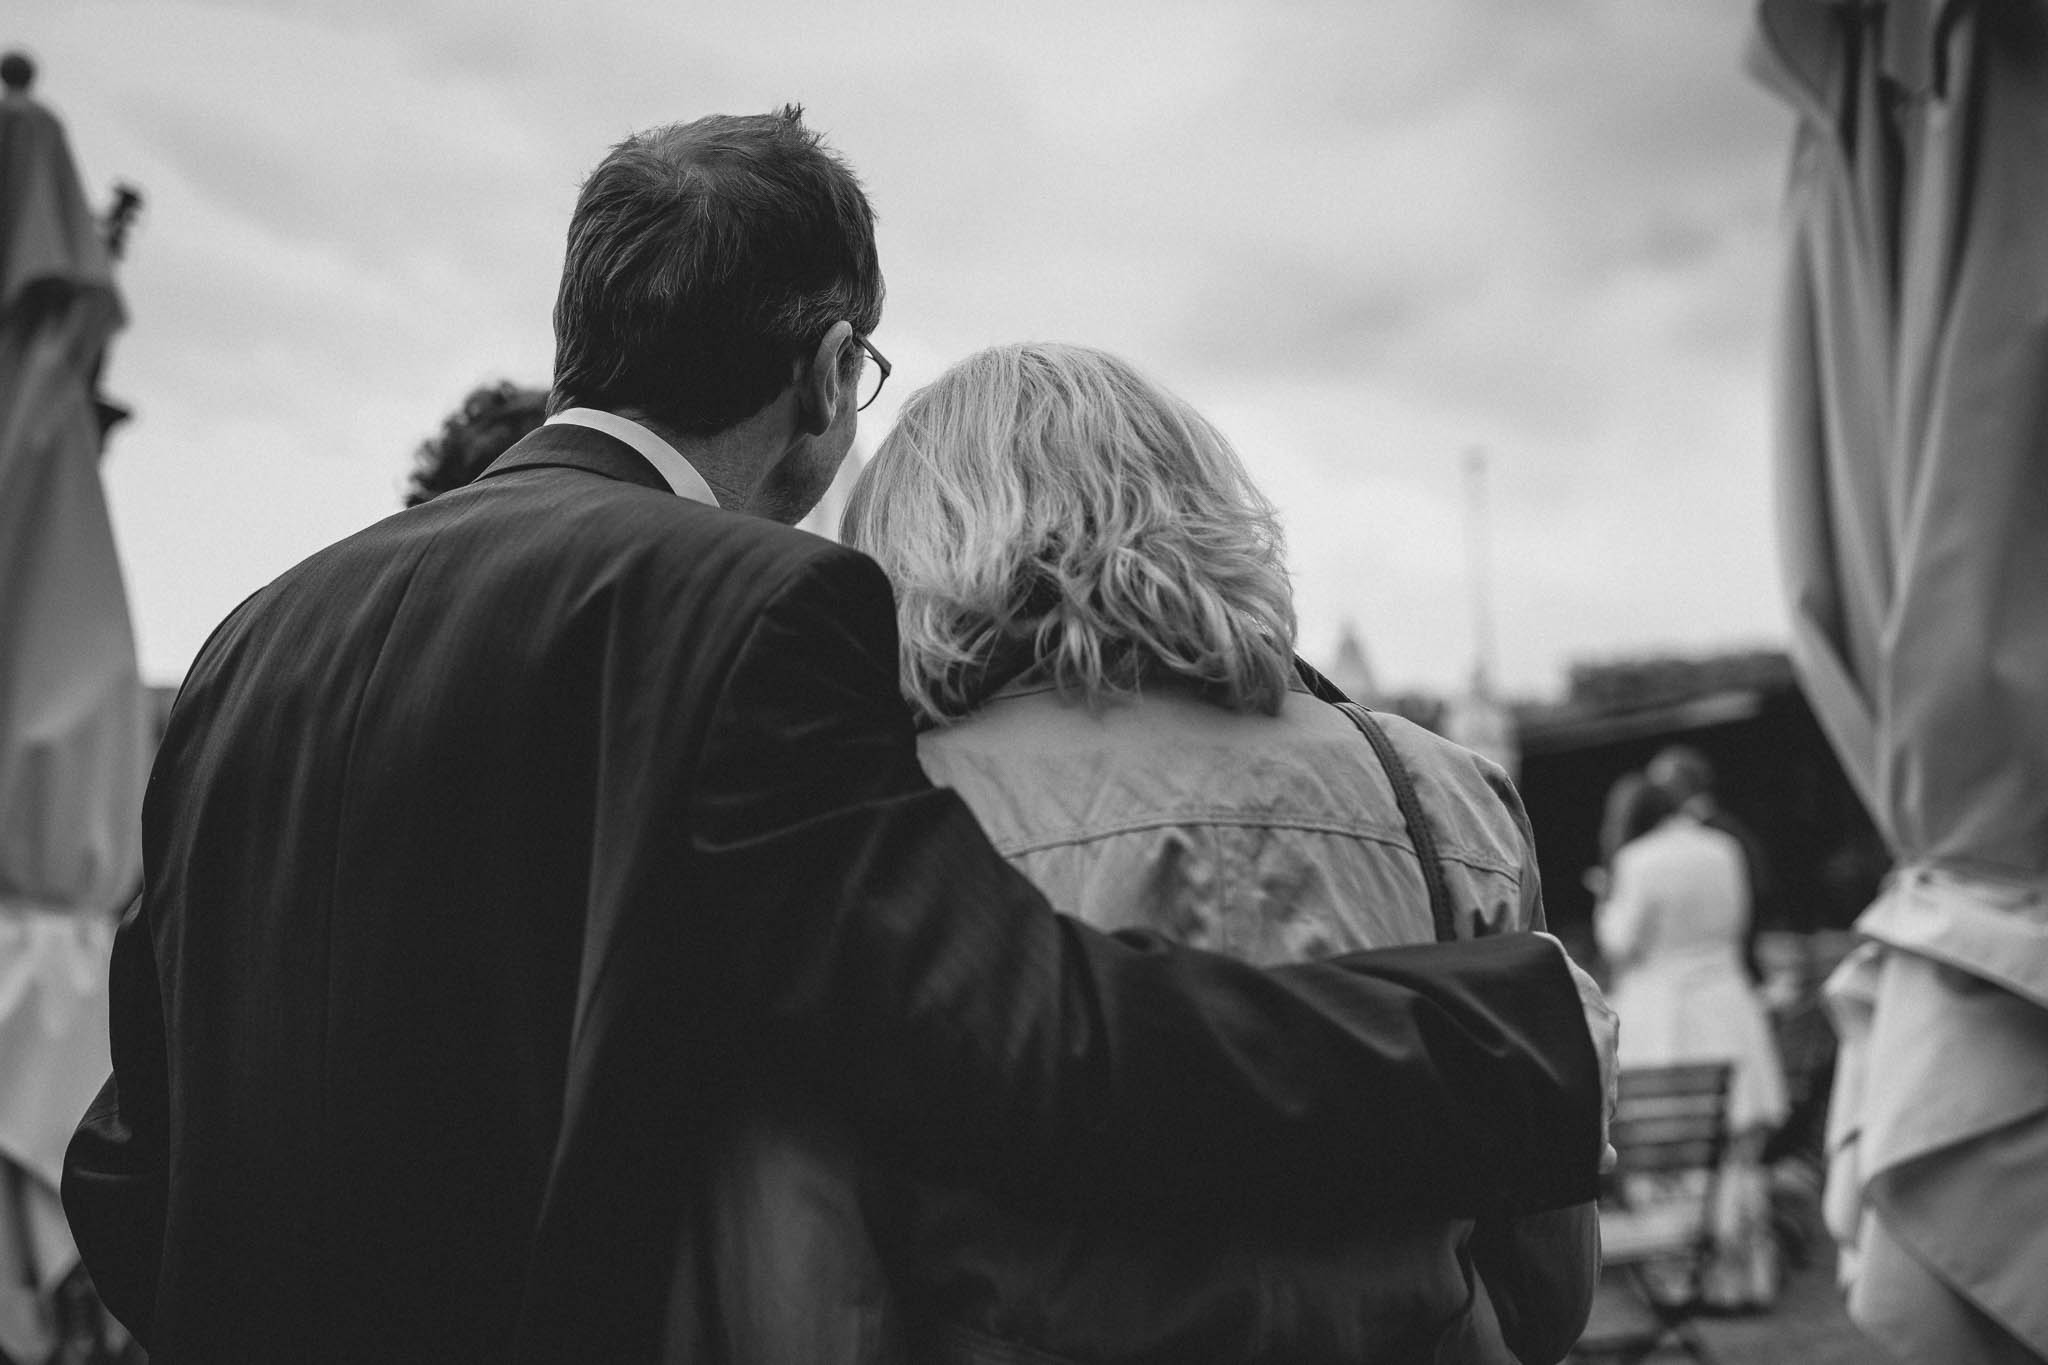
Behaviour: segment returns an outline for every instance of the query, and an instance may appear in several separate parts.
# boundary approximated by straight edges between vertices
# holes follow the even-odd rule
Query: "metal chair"
[[[32,1177],[24,1167],[0,1153],[0,1316],[0,1365],[146,1365],[146,1356],[107,1312],[83,1267],[75,1264],[54,1282],[43,1273],[30,1223],[29,1204]]]
[[[1583,1338],[1573,1354],[1639,1362],[1673,1338],[1695,1360],[1710,1365],[1716,1360],[1693,1320],[1701,1304],[1704,1274],[1714,1252],[1714,1210],[1728,1138],[1726,1118],[1732,1065],[1719,1062],[1621,1070],[1618,1106],[1609,1134],[1620,1161],[1604,1181],[1599,1213],[1603,1267],[1618,1270],[1649,1313],[1643,1328]],[[1677,1286],[1655,1283],[1647,1270],[1653,1264],[1674,1269]]]

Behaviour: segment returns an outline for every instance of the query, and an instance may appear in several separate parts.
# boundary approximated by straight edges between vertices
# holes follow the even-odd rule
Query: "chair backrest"
[[[1727,1146],[1727,1104],[1732,1067],[1727,1061],[1646,1068],[1624,1068],[1618,1075],[1618,1106],[1611,1124],[1610,1139],[1619,1156],[1618,1177],[1718,1169]]]
[[[1712,1220],[1720,1167],[1727,1146],[1726,1113],[1732,1065],[1721,1062],[1621,1070],[1618,1079],[1618,1106],[1610,1127],[1610,1138],[1620,1160],[1603,1182],[1600,1213],[1603,1263],[1622,1266],[1676,1256],[1690,1257],[1691,1293],[1698,1294],[1700,1274],[1713,1245]]]

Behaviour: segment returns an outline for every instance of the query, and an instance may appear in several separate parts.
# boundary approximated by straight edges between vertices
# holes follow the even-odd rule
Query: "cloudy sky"
[[[1750,7],[1727,0],[1084,0],[696,4],[662,0],[506,5],[488,0],[13,0],[0,41],[28,47],[94,193],[125,177],[148,193],[122,278],[132,319],[111,360],[107,387],[138,413],[115,441],[107,474],[148,676],[176,680],[217,618],[299,556],[397,508],[410,452],[471,386],[501,377],[544,383],[561,243],[580,177],[622,135],[659,122],[797,101],[861,171],[876,205],[890,304],[877,342],[898,368],[863,437],[879,437],[898,398],[974,347],[1025,338],[1085,341],[1129,354],[1218,420],[1284,513],[1307,653],[1326,659],[1346,621],[1355,624],[1385,685],[1454,687],[1472,662],[1465,457],[1485,451],[1496,672],[1517,694],[1554,695],[1570,660],[1776,642],[1783,632],[1771,538],[1766,392],[1789,115],[1744,74]]]

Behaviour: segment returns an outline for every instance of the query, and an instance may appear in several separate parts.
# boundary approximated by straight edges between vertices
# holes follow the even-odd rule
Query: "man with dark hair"
[[[555,315],[557,344],[555,405],[644,410],[685,435],[713,435],[754,414],[785,387],[789,359],[815,348],[841,321],[855,337],[869,337],[880,323],[884,294],[869,205],[857,182],[792,108],[768,117],[714,116],[652,131],[620,145],[587,180],[572,227]],[[850,368],[862,358],[842,343],[834,349]]]
[[[1513,937],[1268,971],[1161,943],[1102,937],[1056,914],[992,849],[957,797],[925,782],[898,687],[890,586],[869,559],[785,526],[825,488],[886,365],[868,342],[882,303],[869,208],[854,178],[790,110],[760,118],[706,119],[627,140],[591,176],[574,211],[558,307],[555,415],[472,484],[374,525],[294,567],[235,611],[200,651],[170,719],[145,810],[146,880],[116,947],[115,1072],[71,1144],[65,1202],[105,1298],[161,1361],[619,1361],[730,1358],[712,1287],[734,1267],[704,1226],[711,1133],[765,1081],[836,1111],[882,1156],[1022,1200],[1125,1198],[1304,1217],[1401,1205],[1470,1213],[1558,1208],[1593,1195],[1612,1020],[1550,941]]]

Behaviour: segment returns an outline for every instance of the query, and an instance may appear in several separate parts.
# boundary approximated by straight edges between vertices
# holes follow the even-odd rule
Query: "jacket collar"
[[[480,480],[522,469],[549,467],[572,468],[639,485],[673,496],[672,489],[656,468],[624,441],[589,427],[559,424],[543,425],[514,444],[479,476]]]
[[[1326,703],[1337,704],[1353,701],[1344,692],[1319,671],[1297,655],[1293,660],[1292,674],[1289,679],[1289,691],[1303,691]]]
[[[988,681],[989,691],[976,708],[1020,696],[1058,690],[1050,667],[1030,658],[1014,669],[997,667],[992,671],[1001,681]],[[1286,690],[1333,704],[1351,701],[1343,692],[1305,661],[1296,656],[1286,679]],[[1200,687],[1161,671],[1147,679],[1146,686],[1170,689],[1183,689],[1199,695]]]

